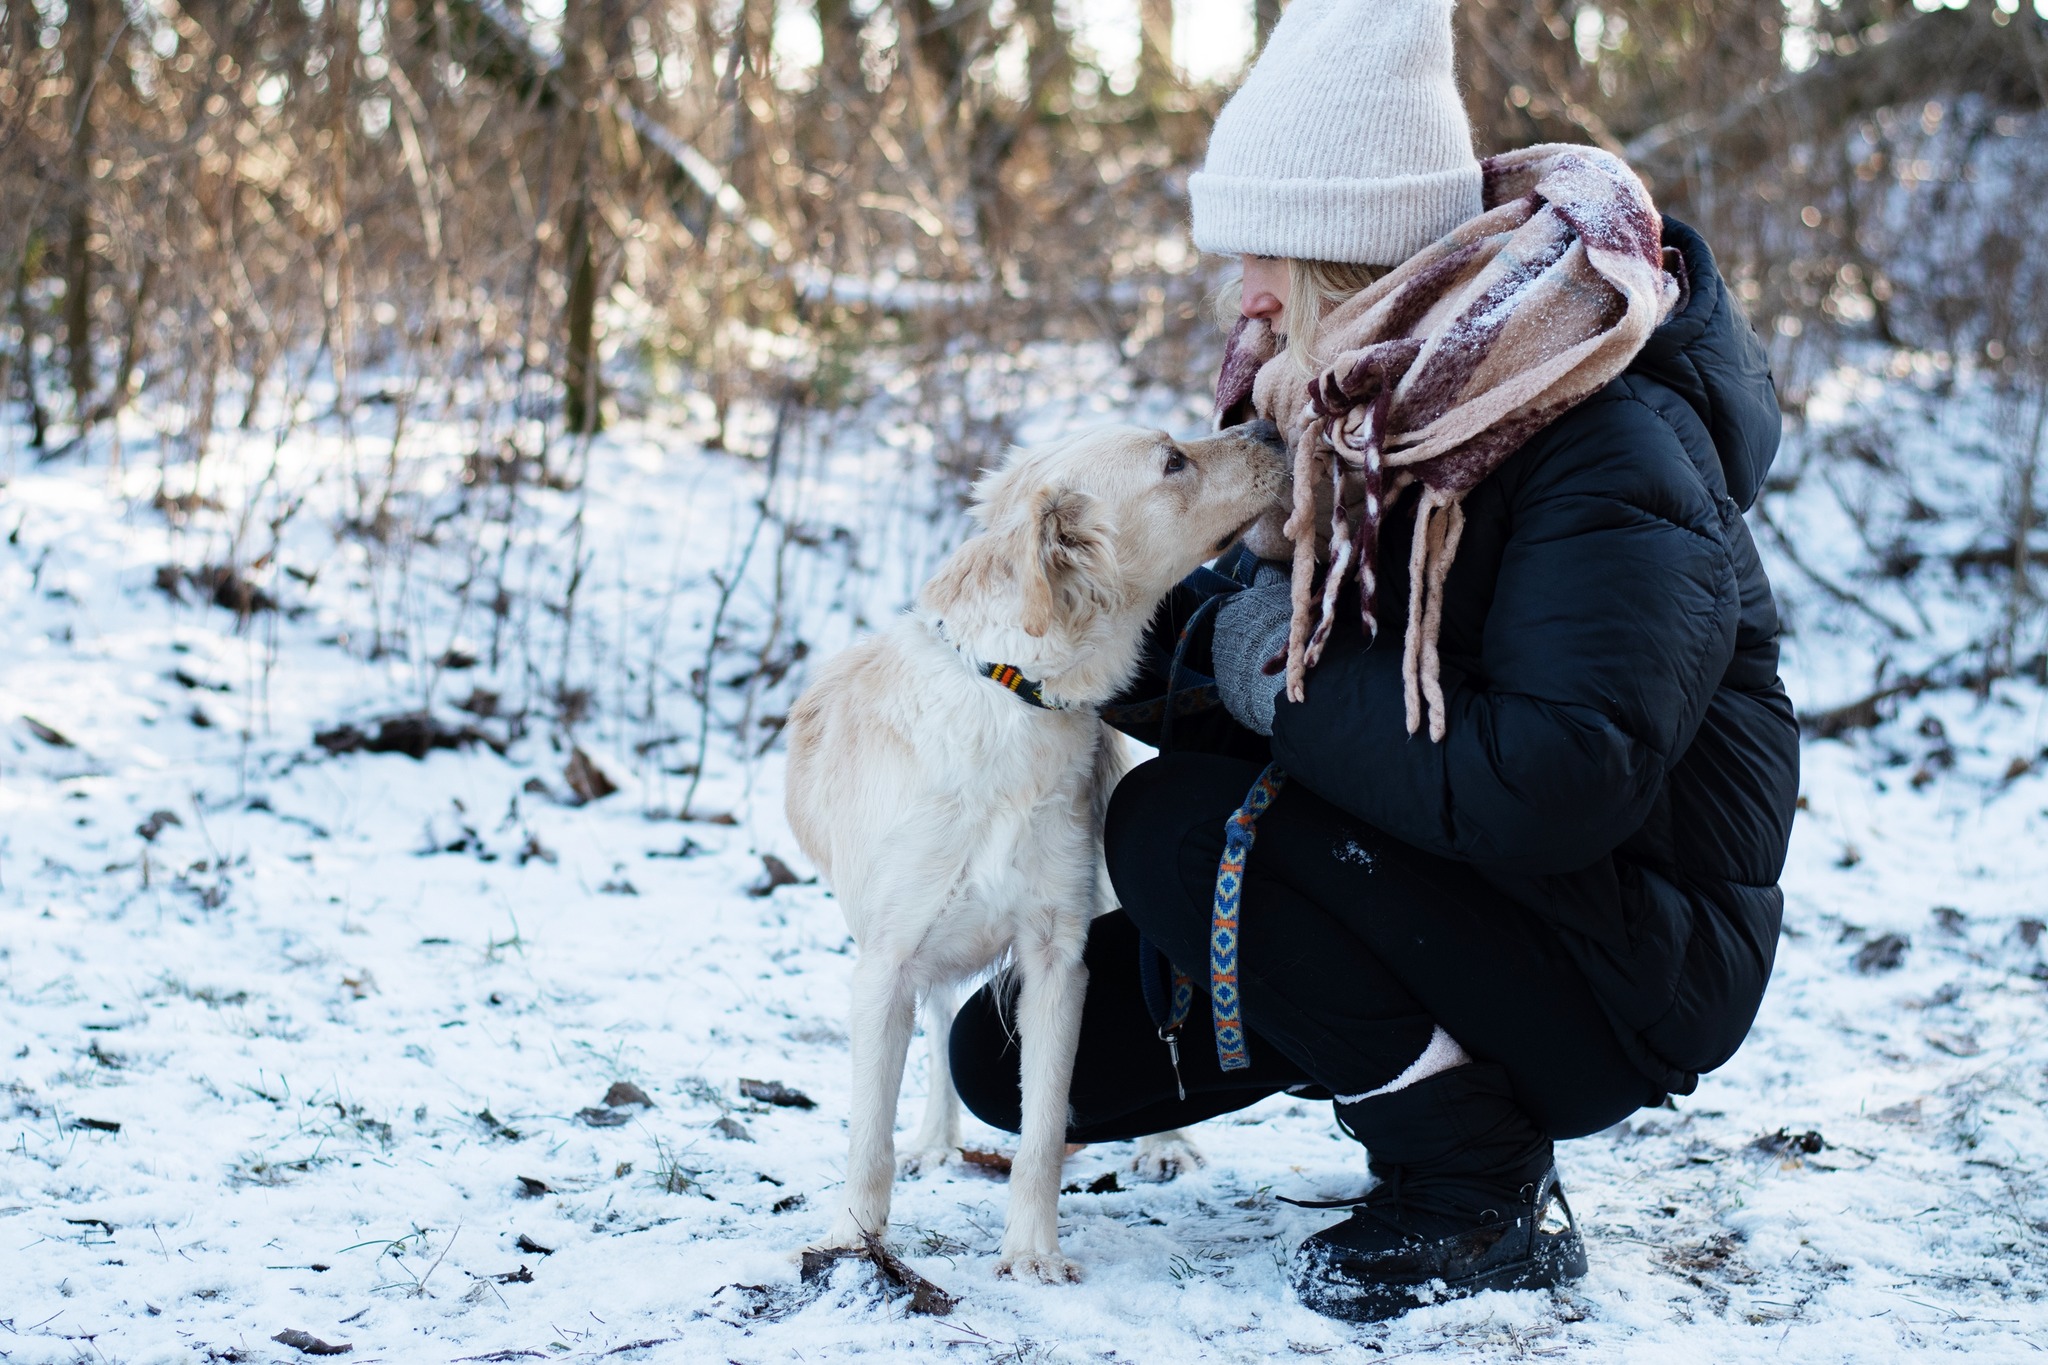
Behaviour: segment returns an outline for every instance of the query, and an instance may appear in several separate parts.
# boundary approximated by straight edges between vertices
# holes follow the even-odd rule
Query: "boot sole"
[[[1308,1307],[1327,1316],[1358,1322],[1385,1321],[1420,1307],[1486,1292],[1553,1288],[1584,1276],[1589,1267],[1582,1239],[1575,1234],[1545,1238],[1528,1258],[1444,1284],[1425,1301],[1417,1294],[1436,1282],[1405,1285],[1338,1285],[1318,1286],[1330,1294],[1297,1294]]]

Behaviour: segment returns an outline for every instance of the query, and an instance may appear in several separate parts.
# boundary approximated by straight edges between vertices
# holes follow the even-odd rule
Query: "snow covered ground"
[[[1328,1218],[1277,1201],[1356,1191],[1363,1162],[1321,1105],[1278,1099],[1194,1131],[1209,1164],[1167,1185],[1139,1181],[1127,1145],[1072,1156],[1062,1229],[1088,1278],[1065,1289],[995,1279],[1003,1184],[963,1165],[900,1186],[893,1242],[960,1303],[949,1317],[914,1316],[853,1265],[802,1287],[793,1254],[826,1227],[844,1153],[846,932],[818,885],[771,885],[762,854],[800,864],[781,818],[776,726],[813,655],[900,603],[958,526],[913,431],[829,444],[820,425],[791,424],[777,462],[697,451],[684,431],[627,427],[556,468],[560,490],[505,483],[460,422],[413,419],[395,456],[389,412],[355,427],[315,423],[284,443],[223,440],[197,472],[143,440],[39,468],[14,436],[0,457],[0,1237],[0,1360],[294,1361],[313,1337],[367,1360],[810,1361],[934,1350],[965,1361],[1380,1359],[1438,1351],[1488,1358],[1868,1360],[1937,1349],[2016,1359],[2048,1348],[2048,965],[2048,693],[2026,680],[1904,697],[1883,724],[1809,745],[1777,976],[1749,1046],[1694,1094],[1560,1152],[1594,1268],[1568,1293],[1485,1296],[1355,1330],[1291,1304],[1279,1273],[1292,1244]],[[1951,535],[1995,474],[1936,418],[1917,461],[1816,463],[1770,509],[1806,571],[1763,536],[1794,627],[1787,675],[1809,711],[1868,692],[1880,657],[1924,668],[1998,609],[1978,578],[1887,576],[1838,510],[1915,498],[1950,517],[1900,516]],[[1831,431],[1914,400],[1909,377],[1832,388]],[[424,706],[454,749],[333,753]],[[742,1080],[779,1082],[816,1100],[812,1109],[747,1098]],[[1088,420],[1085,405],[1048,408],[1039,428]],[[603,1102],[624,1081],[652,1104]],[[224,586],[207,567],[254,566]]]

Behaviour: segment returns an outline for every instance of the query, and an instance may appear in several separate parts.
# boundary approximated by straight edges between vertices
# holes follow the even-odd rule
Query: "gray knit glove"
[[[1286,652],[1292,613],[1290,579],[1288,569],[1263,560],[1255,572],[1252,586],[1232,595],[1218,608],[1212,636],[1211,657],[1221,701],[1231,717],[1255,733],[1271,736],[1276,700],[1285,683],[1284,669],[1266,673],[1266,662]]]

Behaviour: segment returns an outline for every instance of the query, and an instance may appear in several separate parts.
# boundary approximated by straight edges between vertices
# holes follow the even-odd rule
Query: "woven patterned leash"
[[[1243,1070],[1249,1063],[1242,1023],[1238,968],[1239,952],[1239,919],[1246,862],[1256,836],[1256,822],[1277,795],[1286,779],[1278,764],[1269,764],[1226,824],[1224,848],[1217,872],[1210,938],[1211,996],[1219,1063],[1223,1071]]]
[[[1245,1069],[1250,1064],[1242,1020],[1239,984],[1239,926],[1245,868],[1256,837],[1256,823],[1285,784],[1285,774],[1277,764],[1268,764],[1226,824],[1224,845],[1216,877],[1210,936],[1210,994],[1219,1066],[1225,1072]],[[1177,969],[1172,976],[1170,1006],[1158,1034],[1167,1044],[1181,1100],[1186,1098],[1179,1071],[1178,1035],[1189,1014],[1193,999],[1193,980]]]

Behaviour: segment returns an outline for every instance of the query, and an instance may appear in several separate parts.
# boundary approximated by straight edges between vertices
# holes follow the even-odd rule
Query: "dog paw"
[[[956,1148],[940,1145],[914,1149],[899,1156],[897,1164],[898,1178],[910,1178],[938,1171],[958,1156]]]
[[[1150,1136],[1140,1139],[1132,1168],[1141,1179],[1161,1183],[1170,1181],[1205,1164],[1203,1154],[1184,1136],[1177,1132]]]
[[[860,1223],[848,1217],[842,1216],[834,1224],[824,1238],[804,1248],[804,1254],[826,1254],[861,1250],[864,1246],[868,1232]]]
[[[1077,1264],[1055,1251],[1000,1256],[996,1268],[998,1276],[1049,1285],[1079,1283],[1082,1272]]]

